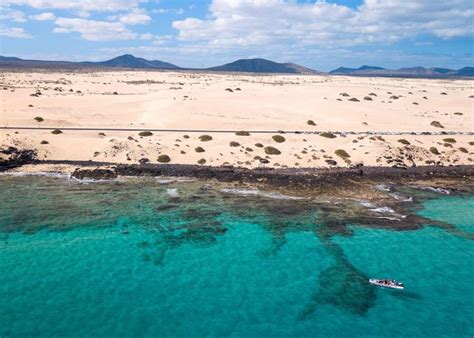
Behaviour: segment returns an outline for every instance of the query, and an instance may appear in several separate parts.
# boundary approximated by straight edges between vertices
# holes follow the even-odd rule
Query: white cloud
[[[56,9],[67,10],[90,11],[99,11],[104,12],[109,11],[130,10],[139,6],[140,3],[148,2],[146,0],[2,0],[2,5],[6,6],[9,5],[27,5],[39,9]]]
[[[33,37],[29,34],[30,33],[25,32],[23,28],[13,27],[1,27],[0,25],[0,36],[22,39],[29,39]]]
[[[146,10],[140,9],[137,8],[126,14],[118,16],[119,21],[124,24],[131,25],[146,24],[150,22],[151,21],[151,17],[147,14]]]
[[[83,39],[93,41],[104,41],[127,40],[140,39],[144,34],[140,35],[129,30],[125,25],[120,22],[113,22],[90,20],[79,18],[64,18],[60,17],[54,22],[58,26],[52,31],[56,33],[71,33],[75,32],[80,34]]]
[[[188,18],[173,22],[173,27],[179,31],[178,37],[181,41],[204,44],[218,48],[245,48],[264,45],[268,48],[276,47],[291,48],[298,46],[315,46],[331,48],[379,43],[387,43],[424,34],[445,38],[474,35],[474,10],[471,0],[434,1],[430,0],[365,0],[363,4],[356,9],[324,1],[317,1],[313,3],[300,3],[290,0],[213,0],[210,6],[210,15],[207,19]]]
[[[31,19],[41,21],[51,21],[56,19],[56,17],[53,13],[49,12],[45,12],[37,15],[32,15],[28,17]]]
[[[6,20],[23,23],[27,21],[25,14],[21,11],[17,10],[13,10],[9,8],[4,8],[0,6],[0,20]]]

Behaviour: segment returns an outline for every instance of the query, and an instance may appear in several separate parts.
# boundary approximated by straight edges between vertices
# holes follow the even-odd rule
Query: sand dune
[[[49,130],[0,130],[1,148],[12,146],[38,150],[39,159],[108,161],[119,163],[135,163],[144,157],[154,164],[160,155],[168,155],[172,163],[218,165],[228,164],[248,167],[265,166],[311,167],[365,165],[471,164],[474,157],[473,135],[474,99],[473,80],[442,80],[363,78],[332,76],[276,75],[271,76],[176,72],[136,71],[80,72],[26,72],[4,71],[0,74],[0,126],[33,127],[134,128],[138,131],[68,131],[55,135]],[[233,133],[214,133],[215,130],[251,131],[256,130],[281,130],[302,131],[302,134],[280,134],[284,139],[282,143],[273,139],[274,134],[254,134],[240,136]],[[139,136],[139,130],[148,129],[206,129],[206,133],[152,132],[152,136]],[[303,133],[316,131],[339,131],[335,138]],[[198,138],[204,134],[211,136],[212,140],[202,141]],[[396,134],[409,132],[427,133],[427,135]],[[38,123],[34,117],[40,117],[44,120]],[[443,131],[455,135],[439,135]],[[396,135],[385,135],[388,131]],[[272,152],[269,146],[278,150]]]

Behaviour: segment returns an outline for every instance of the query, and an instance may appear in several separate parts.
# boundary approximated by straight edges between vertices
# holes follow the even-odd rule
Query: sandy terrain
[[[279,75],[271,76],[148,71],[70,72],[16,72],[3,70],[0,74],[0,127],[46,127],[62,129],[62,133],[55,135],[49,130],[0,130],[1,149],[10,146],[37,150],[39,159],[99,161],[122,163],[136,163],[144,157],[154,164],[160,155],[167,155],[173,163],[217,165],[229,164],[250,167],[264,166],[321,167],[332,165],[347,166],[358,164],[375,165],[471,164],[474,157],[474,82],[467,80],[441,80],[362,78],[330,76]],[[245,131],[302,131],[302,134],[284,133],[282,143],[271,138],[278,133],[251,133],[247,136],[238,136],[234,132],[217,134],[216,130]],[[143,129],[204,129],[206,132],[152,132],[152,136],[138,136]],[[96,130],[74,131],[63,129],[68,127],[97,128],[132,128],[138,131],[112,131]],[[336,138],[328,138],[312,132],[336,131]],[[281,154],[266,154],[265,149],[268,145],[276,148]],[[210,135],[212,140],[200,141],[201,135]],[[41,117],[43,122],[37,122],[34,117]],[[310,119],[315,125],[307,124]]]

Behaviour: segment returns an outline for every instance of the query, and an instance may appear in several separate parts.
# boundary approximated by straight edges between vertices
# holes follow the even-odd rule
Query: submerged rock
[[[96,169],[77,169],[77,170],[73,172],[71,176],[77,179],[91,179],[100,180],[109,179],[113,179],[117,178],[117,173],[114,171],[110,169],[102,169],[98,168]]]

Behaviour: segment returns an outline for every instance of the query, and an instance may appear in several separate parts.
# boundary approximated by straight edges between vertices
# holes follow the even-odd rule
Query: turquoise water
[[[474,333],[474,249],[472,239],[438,227],[427,227],[411,231],[398,231],[348,224],[349,232],[327,229],[317,205],[303,200],[288,200],[224,194],[217,189],[202,190],[202,182],[175,182],[164,185],[152,180],[81,184],[70,180],[41,177],[5,177],[0,177],[0,337],[353,337],[357,336],[380,337],[472,337]],[[417,213],[429,219],[444,221],[466,233],[474,233],[474,196],[445,196],[432,193]],[[376,288],[367,284],[368,277],[387,277],[402,280],[407,287],[403,292]],[[171,198],[167,192],[169,188],[178,189],[179,199]],[[342,202],[339,208],[350,208]]]

